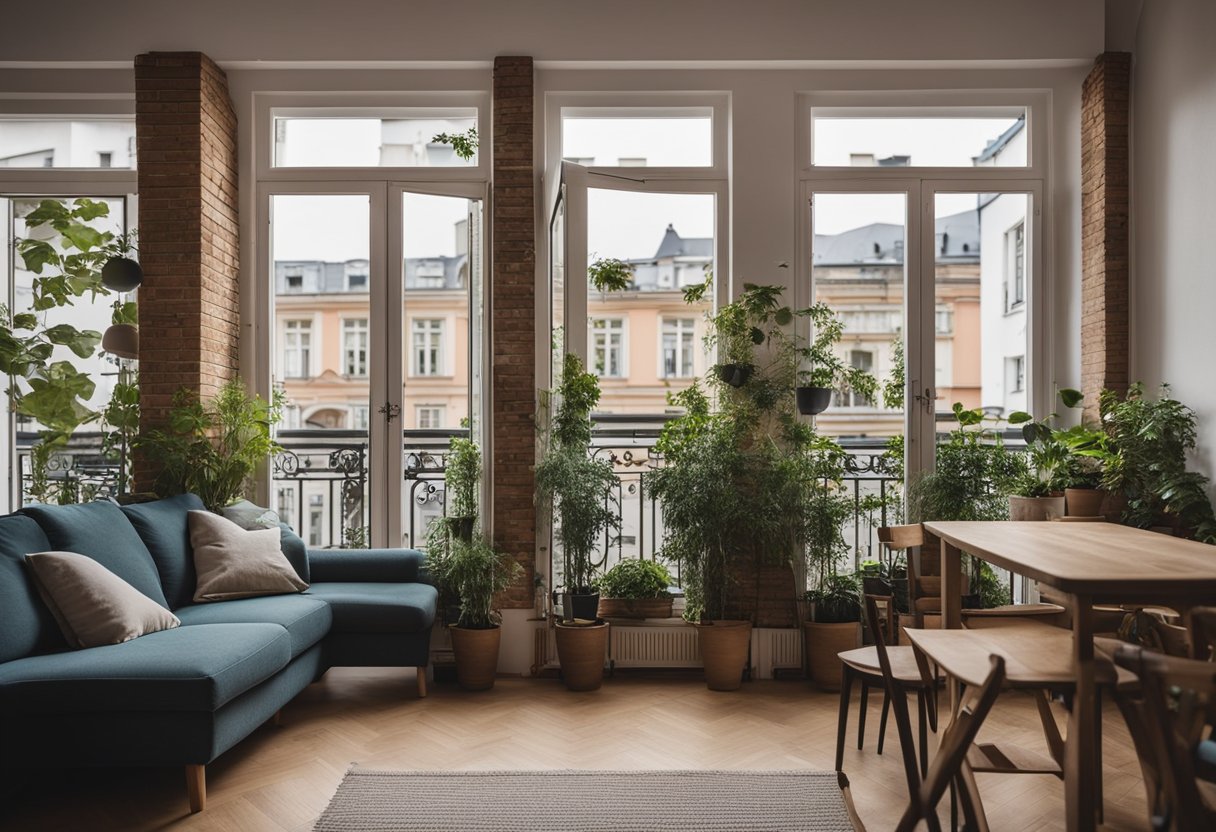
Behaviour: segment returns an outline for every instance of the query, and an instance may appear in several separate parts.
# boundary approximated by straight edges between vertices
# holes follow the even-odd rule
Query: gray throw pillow
[[[171,612],[89,557],[71,552],[44,552],[25,555],[25,560],[34,578],[35,584],[71,646],[84,648],[125,642],[146,634],[180,626],[180,621]]]
[[[188,524],[197,578],[194,602],[222,601],[250,597],[301,592],[310,586],[298,576],[281,549],[279,528],[246,530],[224,517],[205,511],[188,511]]]
[[[261,507],[247,500],[241,500],[221,510],[222,515],[245,530],[272,528],[277,528],[280,522],[279,514],[269,509]]]

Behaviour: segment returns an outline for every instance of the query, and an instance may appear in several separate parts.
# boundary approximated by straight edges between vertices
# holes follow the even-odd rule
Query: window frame
[[[344,378],[363,380],[369,378],[370,370],[371,346],[370,318],[364,317],[341,315],[340,320],[341,346],[342,356],[341,364]],[[362,373],[349,373],[350,364],[348,359],[350,352],[348,341],[349,335],[362,335],[363,341]],[[351,324],[362,323],[362,329],[351,329]]]
[[[280,343],[279,356],[283,366],[283,379],[305,380],[315,377],[314,368],[314,363],[317,347],[313,338],[316,329],[314,316],[295,317],[285,316],[280,323],[281,339]],[[294,349],[303,353],[299,359],[301,375],[290,375],[287,371],[289,343],[289,334],[294,333],[298,336],[306,333],[308,337],[307,349],[301,348],[298,343]],[[306,330],[298,326],[292,329],[289,324],[307,324]]]
[[[696,317],[672,316],[659,316],[658,334],[659,338],[658,352],[658,377],[660,381],[668,379],[682,379],[697,378],[699,368],[698,353],[696,348],[699,328]],[[690,336],[691,348],[687,373],[683,375],[666,373],[665,347],[664,342],[667,335],[667,327],[669,321],[675,324],[675,333],[678,338],[676,346],[677,357],[682,356],[683,337],[686,333]],[[685,321],[692,325],[686,330],[684,326]]]
[[[602,379],[626,380],[629,378],[628,347],[628,318],[624,316],[615,315],[592,318],[589,331],[592,341],[588,345],[588,366],[594,374],[596,351],[598,347],[596,340],[600,335],[595,324],[602,323],[606,324],[602,334],[607,338],[614,333],[620,335],[620,342],[618,346],[618,363],[620,371],[616,374],[610,374],[596,375]],[[605,349],[605,366],[607,366],[607,357],[611,346],[606,342]],[[620,325],[612,329],[606,325],[615,323]]]
[[[424,317],[410,317],[410,376],[420,378],[433,378],[448,375],[446,368],[447,356],[446,339],[448,327],[446,318]],[[415,338],[421,334],[435,337],[434,354],[432,361],[419,362],[420,356]],[[422,372],[421,364],[435,364],[432,372]],[[436,327],[426,327],[420,330],[419,324],[424,323],[440,325]],[[424,347],[430,352],[430,344]]]

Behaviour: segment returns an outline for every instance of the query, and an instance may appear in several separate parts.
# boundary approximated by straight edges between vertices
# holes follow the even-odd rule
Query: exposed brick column
[[[1131,54],[1107,52],[1098,57],[1082,88],[1082,271],[1081,380],[1086,418],[1097,418],[1098,396],[1103,388],[1124,392],[1129,382],[1129,102]]]
[[[506,608],[532,607],[536,541],[534,496],[535,432],[535,231],[533,121],[533,63],[531,57],[499,57],[495,59],[493,105],[493,186],[492,231],[493,260],[491,285],[493,369],[492,400],[494,520],[494,539],[500,550],[510,553],[524,568],[523,577],[498,600]]]
[[[236,119],[224,73],[209,57],[197,52],[140,54],[135,61],[139,207],[139,252],[145,280],[139,291],[141,430],[161,424],[175,392],[183,387],[209,399],[225,381],[237,376],[239,327],[237,169]],[[138,460],[136,474],[139,489],[150,489],[155,472],[152,460]]]

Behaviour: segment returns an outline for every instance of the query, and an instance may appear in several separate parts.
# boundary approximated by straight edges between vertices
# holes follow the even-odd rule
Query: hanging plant
[[[474,126],[462,133],[438,133],[432,139],[433,143],[450,145],[457,156],[466,162],[472,160],[476,153],[479,146],[479,139],[476,127]]]

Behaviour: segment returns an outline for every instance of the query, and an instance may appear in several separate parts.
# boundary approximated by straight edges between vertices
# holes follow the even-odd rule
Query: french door
[[[481,447],[484,353],[482,208],[486,190],[482,183],[359,182],[268,183],[259,202],[270,234],[261,285],[269,325],[260,377],[269,380],[268,390],[283,397],[285,417],[277,437],[284,448],[271,470],[270,504],[312,547],[421,546],[429,520],[443,513],[442,460],[451,435],[470,435]]]
[[[1015,410],[1044,411],[1051,402],[1046,292],[1043,274],[1041,183],[971,178],[955,180],[883,177],[870,180],[806,181],[807,232],[809,296],[799,300],[828,302],[845,321],[844,360],[874,372],[883,386],[903,389],[892,401],[838,400],[817,420],[821,428],[848,441],[903,435],[905,478],[932,468],[938,439],[953,426],[953,405],[982,409],[997,424]]]

